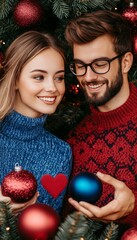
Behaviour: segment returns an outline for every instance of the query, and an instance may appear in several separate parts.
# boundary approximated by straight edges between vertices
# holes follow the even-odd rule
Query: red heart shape
[[[67,185],[68,181],[67,177],[63,174],[59,174],[54,177],[50,176],[52,175],[46,174],[42,176],[41,181],[42,186],[45,188],[52,197],[57,198],[62,191],[64,190]]]

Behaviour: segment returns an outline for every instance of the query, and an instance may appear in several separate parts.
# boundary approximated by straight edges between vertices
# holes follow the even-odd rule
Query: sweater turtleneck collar
[[[118,125],[128,121],[137,114],[136,112],[137,110],[137,89],[131,82],[130,84],[130,95],[126,102],[121,106],[118,108],[108,112],[101,112],[99,111],[91,105],[90,107],[92,114],[92,121],[101,128],[108,128],[113,127],[111,128],[118,126]]]
[[[43,115],[42,117],[36,118],[31,118],[20,114],[15,111],[14,111],[5,117],[3,121],[0,122],[0,133],[7,136],[7,137],[22,140],[31,140],[36,138],[42,133],[47,115]]]

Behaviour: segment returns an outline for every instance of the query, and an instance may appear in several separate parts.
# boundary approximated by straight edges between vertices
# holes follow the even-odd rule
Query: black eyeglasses
[[[110,63],[116,59],[119,58],[125,54],[126,53],[122,53],[122,54],[116,56],[110,59],[108,58],[100,58],[96,59],[90,63],[87,64],[83,62],[82,61],[77,59],[72,62],[69,66],[70,70],[74,75],[79,76],[83,76],[85,75],[87,71],[87,67],[89,66],[92,70],[94,72],[97,74],[103,74],[107,73],[110,69]]]

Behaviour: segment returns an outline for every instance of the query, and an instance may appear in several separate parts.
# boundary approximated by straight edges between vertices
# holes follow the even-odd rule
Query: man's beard
[[[122,75],[121,68],[120,68],[117,75],[115,79],[115,82],[114,80],[109,88],[108,85],[108,81],[106,78],[105,83],[107,86],[107,88],[103,96],[99,97],[98,98],[98,93],[93,93],[90,97],[87,93],[84,87],[86,83],[85,84],[85,80],[82,84],[82,88],[84,91],[84,93],[88,102],[91,104],[91,103],[95,106],[101,106],[105,104],[115,96],[120,90],[123,84],[123,79]],[[98,81],[94,81],[94,85],[96,82],[96,84],[101,83],[101,80],[100,82]],[[102,81],[102,83],[103,82],[105,81]]]

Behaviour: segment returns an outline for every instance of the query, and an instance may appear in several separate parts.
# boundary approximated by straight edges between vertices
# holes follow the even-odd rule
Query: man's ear
[[[133,54],[131,52],[127,52],[127,54],[126,52],[122,60],[122,72],[124,73],[128,73],[133,63]]]

